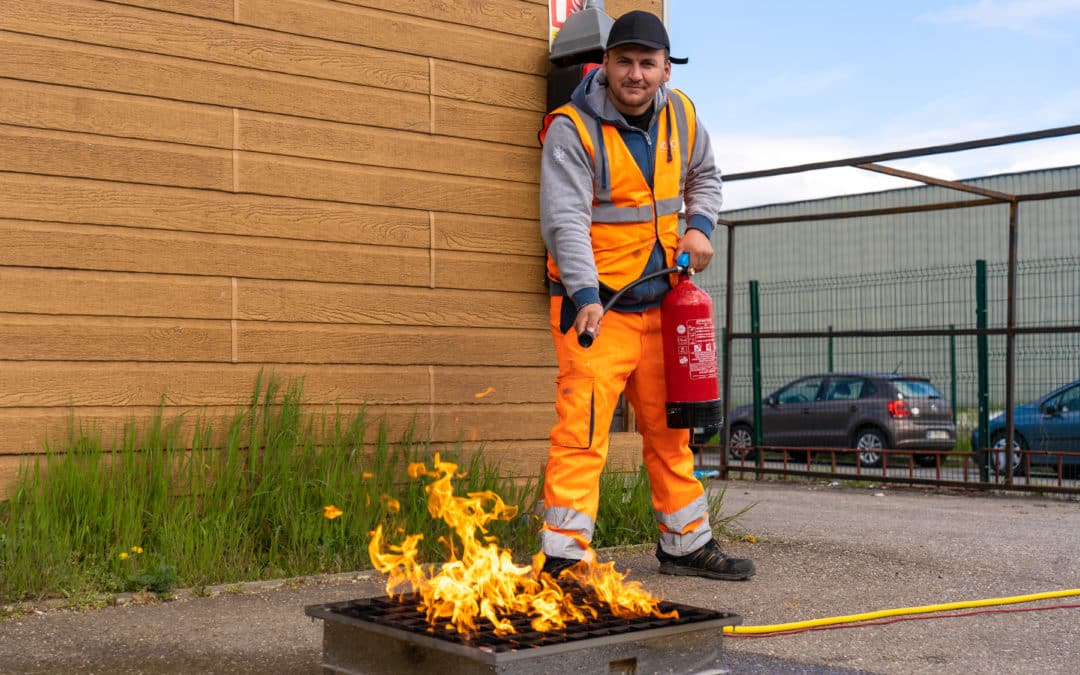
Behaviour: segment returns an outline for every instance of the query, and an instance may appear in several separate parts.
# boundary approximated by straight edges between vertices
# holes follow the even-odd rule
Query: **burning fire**
[[[369,554],[375,568],[388,575],[386,590],[391,597],[414,591],[431,627],[441,623],[465,636],[477,632],[477,619],[488,619],[499,636],[516,632],[509,617],[516,615],[530,616],[532,629],[539,631],[563,629],[568,622],[585,622],[598,615],[593,602],[605,603],[617,617],[632,618],[652,614],[660,618],[677,618],[677,612],[661,613],[658,608],[659,601],[637,582],[627,582],[624,575],[614,569],[614,563],[580,565],[563,572],[594,597],[576,600],[561,588],[549,574],[541,572],[544,554],[536,554],[530,567],[514,564],[510,550],[500,548],[496,538],[488,534],[487,525],[496,520],[510,520],[518,514],[515,506],[505,504],[499,495],[489,490],[455,497],[451,480],[458,468],[456,464],[441,461],[437,453],[431,471],[422,463],[409,465],[408,472],[413,479],[426,476],[434,479],[426,488],[429,514],[448,523],[454,535],[441,539],[448,549],[449,559],[440,566],[421,564],[417,559],[421,534],[407,535],[400,544],[384,543],[381,525],[370,533]]]

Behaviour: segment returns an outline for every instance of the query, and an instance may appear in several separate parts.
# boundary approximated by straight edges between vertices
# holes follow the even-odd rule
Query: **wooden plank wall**
[[[412,422],[438,442],[462,438],[502,450],[525,474],[539,469],[552,420],[554,360],[546,325],[542,243],[538,234],[538,126],[545,107],[547,0],[494,0],[449,3],[431,0],[36,0],[6,4],[0,20],[0,301],[0,496],[21,459],[41,454],[45,440],[62,435],[70,415],[99,422],[106,436],[127,418],[144,419],[164,400],[167,416],[187,409],[226,415],[250,394],[259,369],[303,379],[312,404],[366,405],[400,430]],[[610,0],[606,10],[614,16],[637,7],[661,13],[662,0]]]

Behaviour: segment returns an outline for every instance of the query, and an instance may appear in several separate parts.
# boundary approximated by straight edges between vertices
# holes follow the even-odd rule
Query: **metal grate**
[[[322,612],[312,611],[318,608],[308,608],[308,614],[320,618],[328,618],[325,613],[344,619],[395,629],[407,633],[426,636],[492,653],[510,652],[525,649],[548,647],[587,640],[621,637],[642,632],[719,621],[730,625],[732,614],[662,601],[658,607],[662,613],[678,610],[678,618],[666,619],[649,616],[627,619],[616,617],[607,607],[600,605],[594,606],[599,616],[584,623],[571,622],[564,629],[548,631],[535,631],[530,624],[530,617],[520,614],[509,617],[516,633],[503,636],[496,635],[492,624],[484,618],[477,621],[478,632],[467,637],[451,629],[429,626],[414,596],[405,596],[401,601],[384,597],[361,599],[322,605]]]

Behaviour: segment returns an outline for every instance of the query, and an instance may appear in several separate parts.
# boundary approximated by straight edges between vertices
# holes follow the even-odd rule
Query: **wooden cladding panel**
[[[29,314],[152,317],[169,318],[230,319],[232,312],[232,294],[230,280],[223,278],[59,270],[0,267],[0,312]]]
[[[480,27],[506,33],[546,39],[548,22],[546,1],[531,5],[519,0],[487,0],[483,2],[465,2],[449,3],[444,0],[396,0],[393,5],[395,12],[420,17],[426,17],[445,23]],[[381,9],[387,6],[385,0],[340,0],[346,4]]]
[[[301,279],[356,283],[425,286],[429,284],[428,251],[353,244],[296,241],[271,238],[189,233],[177,233],[96,226],[0,220],[0,264],[26,266],[213,276],[230,276],[269,279]]]
[[[616,18],[629,11],[638,9],[648,11],[660,17],[663,17],[663,6],[664,0],[608,0],[605,4],[605,10],[611,17]],[[673,51],[677,57],[683,54],[676,49]]]
[[[397,90],[428,93],[428,63],[421,56],[309,38],[217,21],[87,0],[36,0],[28,3],[16,3],[0,14],[0,29],[49,37],[255,69]]]
[[[432,94],[440,97],[532,111],[541,116],[546,111],[546,81],[544,76],[514,73],[480,66],[444,61],[435,61],[432,65]]]
[[[236,327],[237,360],[242,363],[278,363],[407,365],[422,364],[457,366],[554,366],[554,355],[548,330],[435,327],[402,327],[251,322],[240,321]],[[138,361],[227,363],[231,360],[232,332],[229,321],[130,318],[126,317],[64,317],[6,313],[0,320],[0,360],[19,361]]]
[[[494,143],[436,136],[424,133],[410,132],[241,111],[238,116],[237,136],[239,149],[264,153],[338,161],[387,168],[397,168],[459,176],[468,176],[539,183],[540,150]]]
[[[436,97],[432,102],[432,133],[463,138],[484,140],[536,148],[540,147],[537,135],[542,125],[543,113],[538,111],[528,111],[494,107],[471,102]]]
[[[321,200],[339,200],[373,205],[448,211],[520,218],[538,218],[537,192],[534,185],[512,182],[362,166],[314,160],[306,160],[251,153],[241,153],[238,168],[238,191],[261,194],[279,195]]]
[[[439,212],[429,215],[422,211],[240,194],[232,194],[0,172],[0,217],[24,220],[56,221],[241,236],[259,236],[316,241],[331,241],[413,248],[428,246],[429,239],[435,249],[486,252],[497,251],[507,254],[542,257],[545,253],[537,221]],[[113,236],[124,236],[115,230]]]
[[[190,435],[195,420],[200,419],[218,431],[236,414],[238,405],[247,403],[253,391],[248,391],[245,399],[237,401],[234,405],[193,408],[189,406],[144,406],[69,408],[24,408],[0,409],[0,422],[6,433],[0,437],[0,462],[12,459],[11,455],[43,453],[47,443],[55,445],[66,440],[73,418],[78,430],[88,433],[94,430],[98,431],[105,449],[117,446],[125,425],[131,424],[141,432],[159,413],[165,421],[175,420],[178,415],[184,414],[186,426],[182,429]],[[366,419],[370,421],[364,439],[369,443],[377,443],[379,422],[385,420],[391,440],[400,437],[405,430],[412,428],[425,432],[431,428],[428,406],[366,406]],[[337,411],[349,419],[360,411],[360,406],[334,406],[312,405],[304,407],[304,411],[320,416],[325,413],[330,420]],[[455,438],[446,438],[443,442],[453,442]],[[1,494],[7,485],[0,484]]]
[[[545,292],[531,294],[473,290],[416,289],[302,282],[277,282],[241,279],[237,284],[237,319],[253,321],[298,322],[347,324],[478,327],[498,316],[499,328],[515,328],[534,329],[546,324],[543,319],[547,314],[548,298]]]
[[[459,440],[470,442],[489,440],[519,440],[543,438],[547,436],[556,420],[554,407],[551,403],[543,404],[503,406],[458,406],[434,408],[432,438],[444,443]]]
[[[539,221],[489,217],[438,212],[433,215],[432,247],[438,249],[486,252],[497,251],[501,253],[543,257],[546,250],[539,234]]]
[[[237,324],[237,355],[240,362],[274,363],[409,364],[425,363],[434,365],[477,366],[554,366],[554,354],[549,331],[474,327],[465,328],[455,327],[344,325],[252,322],[244,321]]]
[[[0,156],[0,171],[69,176],[223,190],[232,189],[232,157],[229,151],[147,141],[113,138],[94,135],[31,129],[23,127],[0,125],[0,146],[5,150]]]
[[[297,117],[238,111],[235,126],[235,136],[239,149],[368,165],[537,183],[539,179],[539,147],[527,148],[472,139],[463,139],[359,125],[319,121]],[[145,97],[10,80],[0,80],[0,123],[13,125],[7,133],[35,134],[26,127],[156,141],[232,149],[234,142],[233,112],[214,106],[161,101]],[[190,153],[191,148],[179,148],[172,151]]]
[[[509,255],[497,253],[434,251],[434,285],[441,288],[484,288],[494,290],[500,289],[530,293],[545,293],[545,258]]]
[[[555,398],[557,368],[543,368],[511,367],[502,368],[488,367],[448,367],[433,368],[433,400],[435,404],[458,405],[464,402],[496,407],[504,403],[544,403],[550,406]]]
[[[0,360],[121,361],[177,361],[229,362],[231,356],[231,328],[228,320],[145,319],[120,317],[65,317],[18,314],[0,315]]]
[[[185,101],[403,129],[429,130],[429,101],[427,95],[255,70],[239,67],[4,32],[0,32],[0,52],[6,55],[0,62],[0,76]]]
[[[0,80],[0,123],[32,127],[224,148],[231,148],[233,141],[233,116],[231,111],[220,107],[163,100],[8,79]]]
[[[114,225],[238,235],[251,235],[404,247],[427,247],[430,239],[430,219],[425,211],[375,207],[332,202],[319,202],[269,196],[240,195],[166,187],[121,184],[99,181],[0,173],[0,215],[16,218]]]
[[[112,0],[120,4],[145,7],[147,8],[209,18],[231,21],[233,17],[236,0]]]
[[[6,383],[0,394],[0,408],[66,407],[153,406],[162,403],[181,406],[225,406],[239,404],[249,399],[261,368],[258,364],[17,362],[0,362],[0,378]],[[304,400],[317,403],[334,402],[343,404],[412,405],[429,403],[431,386],[428,366],[403,366],[335,365],[321,366],[280,364],[266,370],[265,377],[273,374],[286,380],[303,378]],[[491,369],[499,382],[509,379],[510,373],[499,374],[498,369]]]
[[[459,23],[440,21],[432,14],[409,15],[397,2],[390,11],[386,2],[373,3],[371,7],[316,0],[244,0],[238,5],[239,22],[283,32],[315,37],[385,50],[487,66],[525,73],[545,73],[548,62],[548,46],[542,34],[523,37],[492,29],[492,22],[460,23],[461,14],[479,8],[482,12],[489,3],[458,3],[452,9]]]

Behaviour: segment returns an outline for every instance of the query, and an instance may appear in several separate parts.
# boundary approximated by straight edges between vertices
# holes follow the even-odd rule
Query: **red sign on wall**
[[[583,8],[585,0],[549,0],[549,44],[552,42],[570,14]]]

